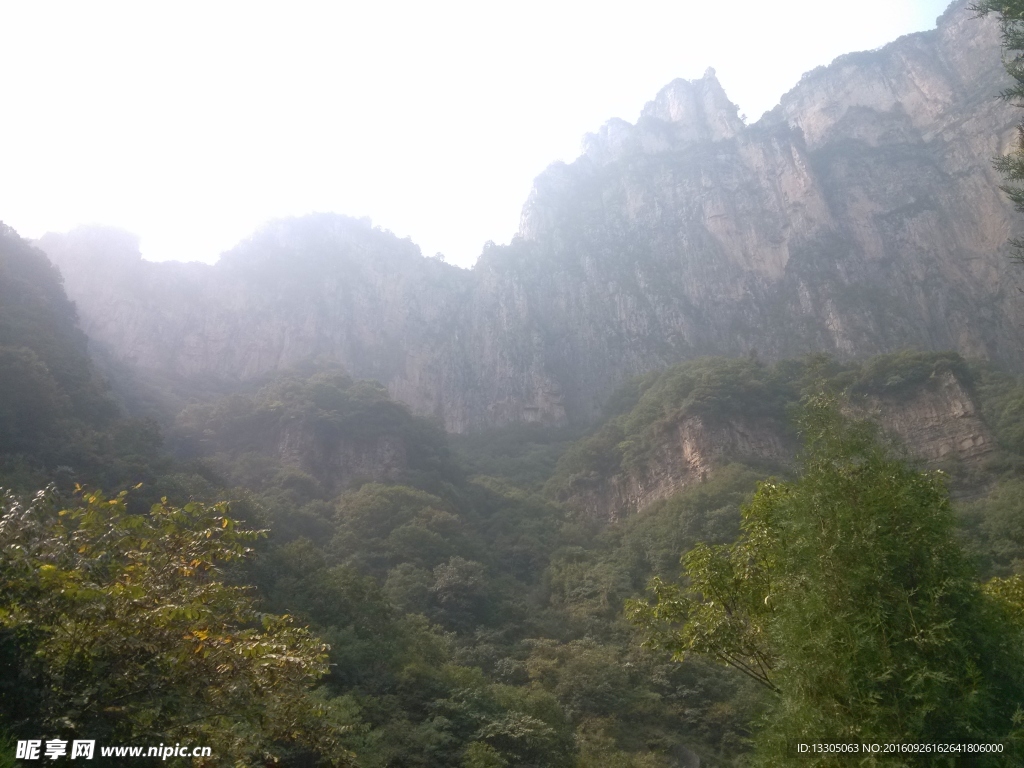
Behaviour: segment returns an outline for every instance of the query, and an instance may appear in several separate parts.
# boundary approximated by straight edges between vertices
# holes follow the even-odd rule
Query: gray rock
[[[767,361],[820,350],[848,359],[906,348],[953,350],[1024,367],[1024,304],[1021,274],[1008,260],[1007,237],[1022,233],[1021,219],[1001,192],[990,158],[1009,147],[1019,113],[995,97],[1006,84],[994,20],[977,20],[959,0],[932,31],[906,36],[876,51],[848,55],[810,73],[757,123],[745,127],[710,69],[700,81],[673,81],[649,103],[635,125],[615,120],[585,140],[583,156],[571,164],[555,164],[540,176],[523,210],[520,236],[508,246],[486,248],[474,270],[464,271],[422,256],[416,246],[351,218],[322,215],[272,224],[224,255],[216,266],[142,262],[135,243],[118,234],[88,229],[43,237],[39,244],[61,268],[88,335],[109,353],[165,380],[238,382],[317,357],[342,363],[353,376],[377,379],[418,414],[435,416],[454,432],[525,421],[559,424],[590,419],[611,390],[630,376],[697,356],[758,354]]]

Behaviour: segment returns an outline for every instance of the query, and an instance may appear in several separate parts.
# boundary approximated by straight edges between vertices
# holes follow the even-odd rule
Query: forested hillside
[[[106,383],[98,374],[89,356],[86,338],[78,326],[75,308],[65,295],[60,273],[43,253],[26,243],[11,228],[0,225],[0,446],[0,475],[3,486],[22,490],[39,486],[56,477],[67,488],[79,477],[110,486],[119,482],[151,480],[159,463],[160,431],[152,420],[124,418]]]
[[[1023,229],[990,158],[1011,146],[1019,114],[993,97],[1006,83],[996,19],[975,19],[965,0],[956,0],[935,28],[812,71],[757,123],[746,125],[714,76],[668,84],[632,124],[615,119],[585,140],[582,157],[540,175],[512,243],[486,246],[474,270],[459,270],[365,220],[327,213],[270,223],[212,264],[143,261],[137,237],[91,226],[29,242],[0,223],[0,767],[79,758],[68,745],[95,739],[97,765],[122,765],[103,749],[159,744],[173,752],[133,758],[140,765],[426,768],[699,768],[795,765],[798,743],[910,745],[888,754],[804,754],[807,766],[1024,766],[1024,303],[1010,238]]]

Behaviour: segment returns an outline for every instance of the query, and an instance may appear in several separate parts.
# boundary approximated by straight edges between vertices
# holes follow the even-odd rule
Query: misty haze
[[[742,3],[729,12],[652,4],[627,7],[283,7],[184,6],[174,19],[128,4],[88,10],[67,5],[56,22],[27,7],[0,11],[19,38],[0,57],[7,93],[0,231],[0,768],[95,758],[97,765],[361,766],[368,768],[698,768],[702,766],[1024,766],[1024,167],[1020,105],[1024,104],[1024,9],[1018,2],[868,3],[846,17],[802,2],[784,9]]]

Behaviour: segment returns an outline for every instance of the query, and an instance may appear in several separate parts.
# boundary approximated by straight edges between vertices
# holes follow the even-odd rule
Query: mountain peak
[[[739,118],[737,106],[730,101],[718,80],[714,69],[709,67],[700,79],[694,80],[676,79],[660,90],[653,101],[647,103],[641,114],[641,122],[646,118],[672,123],[681,133],[681,138],[716,141],[731,138],[743,128],[743,121]]]
[[[714,69],[709,67],[700,78],[695,80],[675,79],[660,90],[654,99],[645,105],[635,126],[618,118],[611,119],[596,133],[588,133],[583,140],[583,154],[599,164],[611,162],[633,152],[652,153],[693,143],[722,141],[736,136],[745,125],[738,115],[738,107],[730,101],[718,80]]]

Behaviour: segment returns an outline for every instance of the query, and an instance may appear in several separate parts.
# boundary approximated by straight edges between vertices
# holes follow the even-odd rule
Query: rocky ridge
[[[757,354],[769,361],[817,351],[852,359],[905,348],[950,349],[1019,368],[1024,357],[1024,307],[1004,243],[1020,229],[1018,217],[1002,194],[990,159],[1009,145],[1018,113],[994,97],[1005,84],[995,22],[977,19],[957,0],[932,31],[907,36],[876,51],[848,55],[808,74],[759,122],[745,126],[710,69],[699,81],[673,81],[648,104],[635,125],[616,119],[585,140],[583,155],[572,164],[555,164],[540,176],[524,207],[520,235],[510,245],[487,248],[471,272],[421,257],[418,247],[360,221],[325,214],[272,224],[224,255],[216,266],[143,262],[134,243],[118,235],[87,230],[45,237],[38,243],[61,268],[87,334],[110,354],[168,382],[221,381],[227,386],[308,360],[338,361],[356,377],[376,379],[417,414],[435,417],[454,433],[524,421],[558,424],[590,420],[611,389],[630,376],[698,356]]]
[[[780,466],[792,461],[794,446],[785,439],[786,429],[780,423],[767,420],[732,420],[717,423],[698,416],[688,416],[676,422],[651,457],[640,467],[606,476],[596,472],[575,480],[572,494],[564,499],[568,507],[593,520],[612,523],[641,512],[652,504],[668,498],[685,489],[708,480],[713,471],[733,461],[744,462],[762,466]]]
[[[591,520],[613,522],[644,511],[649,506],[708,479],[715,470],[734,461],[774,472],[794,469],[799,443],[785,418],[750,417],[739,414],[724,419],[684,413],[662,428],[656,446],[639,464],[631,466],[625,461],[619,470],[611,473],[587,472],[573,477],[561,500]],[[943,468],[965,477],[982,468],[995,449],[996,441],[981,415],[969,388],[953,371],[945,370],[907,392],[883,395],[875,394],[852,399],[847,409],[851,417],[869,419],[883,426],[883,431],[905,447],[910,457],[933,469]],[[977,488],[960,489],[959,494],[976,495]]]

